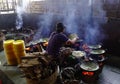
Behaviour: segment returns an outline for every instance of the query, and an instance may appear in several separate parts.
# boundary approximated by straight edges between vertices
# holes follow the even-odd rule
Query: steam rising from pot
[[[62,22],[66,27],[66,31],[69,33],[75,33],[81,36],[79,37],[84,39],[86,43],[91,44],[95,44],[99,42],[103,39],[104,35],[103,31],[101,27],[101,24],[104,24],[107,20],[106,16],[106,12],[103,9],[103,4],[101,0],[45,0],[44,3],[44,9],[47,11],[42,15],[40,15],[40,22],[38,24],[39,28],[35,36],[34,35],[34,40],[43,37],[48,37],[50,33],[53,29],[54,28],[50,25],[56,25],[52,23],[56,22],[54,21]]]
[[[16,20],[16,28],[17,30],[21,28],[22,28],[23,24],[23,20],[22,15],[25,13],[27,5],[28,5],[29,1],[30,0],[19,0],[20,3],[17,5],[16,10],[17,15]]]

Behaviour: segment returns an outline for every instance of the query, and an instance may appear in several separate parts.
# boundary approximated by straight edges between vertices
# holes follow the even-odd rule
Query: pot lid
[[[93,62],[89,61],[87,62],[83,62],[80,66],[83,70],[90,71],[95,71],[99,69],[99,68],[98,64],[97,64]]]
[[[85,56],[87,54],[83,51],[74,51],[73,50],[72,55],[78,58]]]
[[[101,54],[105,53],[105,50],[101,49],[97,50],[92,50],[91,49],[90,54]]]
[[[101,62],[105,60],[105,57],[103,56],[99,56],[101,57],[95,57],[97,58],[91,57],[88,58],[92,61],[93,60],[97,60],[95,61]]]
[[[73,33],[74,34],[70,34],[69,37],[71,39],[77,38],[79,36],[77,34]]]
[[[98,45],[88,45],[89,48],[94,49],[98,49],[102,47],[99,43]]]

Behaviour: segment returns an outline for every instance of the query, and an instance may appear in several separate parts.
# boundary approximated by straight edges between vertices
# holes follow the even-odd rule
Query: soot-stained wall
[[[17,27],[16,26],[16,14],[1,14],[0,17],[0,29],[9,29]],[[28,27],[29,26],[37,28],[35,27],[37,27],[37,23],[39,18],[38,19],[39,15],[35,14],[24,14],[23,17],[23,27]]]
[[[105,38],[103,42],[104,48],[108,49],[108,51],[107,49],[108,53],[119,55],[120,55],[120,51],[119,53],[120,47],[120,18],[109,18],[107,22],[107,24],[106,22],[103,26],[103,31],[105,34]],[[16,14],[7,14],[3,15],[0,15],[0,30],[3,29],[8,29],[15,28],[15,26]],[[39,15],[37,14],[25,14],[23,17],[23,24],[24,22],[23,26],[26,27],[28,27],[29,26],[33,28],[37,28],[38,27],[37,25],[40,20],[39,19]]]
[[[6,15],[2,14],[0,16],[0,29],[3,29],[10,28],[14,27],[15,23],[15,14],[4,14]]]
[[[109,53],[114,53],[114,54],[119,56],[120,54],[120,50],[119,52],[120,48],[120,18],[115,18],[117,19],[113,18],[111,19],[109,19],[107,23],[104,25],[103,29],[106,35],[105,39],[103,43],[104,43],[106,50],[107,48]]]

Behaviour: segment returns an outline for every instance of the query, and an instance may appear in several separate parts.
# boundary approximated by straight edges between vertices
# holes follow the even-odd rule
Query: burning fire
[[[26,47],[28,48],[25,48],[25,50],[30,51],[30,47]]]
[[[44,47],[48,46],[48,42],[45,42],[44,44],[43,42],[43,46],[46,46]]]
[[[81,73],[86,76],[93,76],[94,74],[94,72],[90,72],[84,71]]]

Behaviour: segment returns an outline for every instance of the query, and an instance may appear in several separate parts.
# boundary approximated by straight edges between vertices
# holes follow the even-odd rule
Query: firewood
[[[18,65],[18,68],[26,68],[33,67],[33,65],[23,64],[25,65]]]

